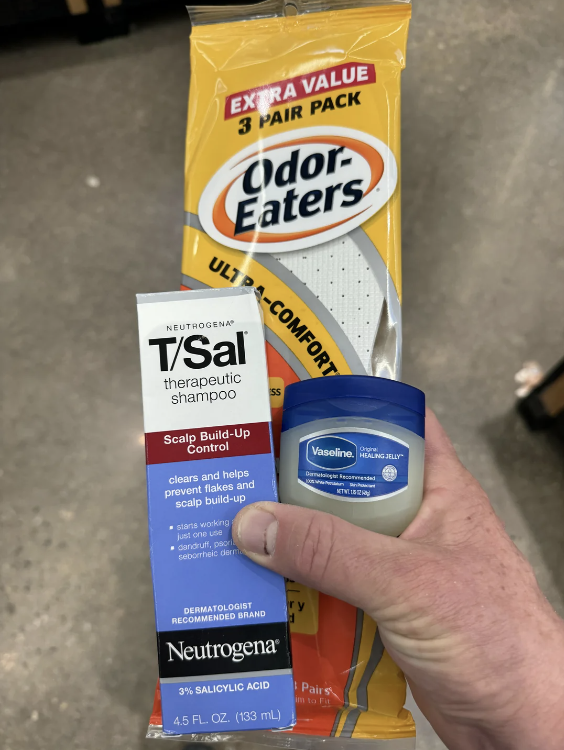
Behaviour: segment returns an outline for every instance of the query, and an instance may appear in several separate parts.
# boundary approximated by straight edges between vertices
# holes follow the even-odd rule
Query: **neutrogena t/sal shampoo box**
[[[277,502],[277,495],[263,321],[255,289],[241,288],[137,295],[146,450],[149,530],[164,732],[190,734],[291,727],[296,721],[284,578],[257,565],[243,555],[232,542],[231,525],[238,510],[257,500]]]

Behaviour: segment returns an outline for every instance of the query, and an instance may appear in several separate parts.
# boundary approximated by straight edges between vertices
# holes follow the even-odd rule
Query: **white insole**
[[[272,256],[289,270],[309,288],[332,315],[355,349],[367,373],[372,374],[372,351],[384,301],[384,295],[360,249],[348,234],[320,245],[304,250],[276,254]]]

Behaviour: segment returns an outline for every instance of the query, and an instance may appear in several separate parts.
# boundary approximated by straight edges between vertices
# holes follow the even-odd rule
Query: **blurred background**
[[[189,71],[189,22],[181,3],[93,4],[95,15],[86,21],[79,2],[0,1],[0,372],[2,388],[2,447],[0,459],[0,747],[4,750],[88,750],[156,747],[144,738],[157,674],[152,595],[148,555],[142,419],[134,294],[179,288],[183,201],[183,158]],[[550,368],[564,353],[564,6],[557,0],[416,0],[403,85],[404,380],[424,389],[468,468],[479,478],[515,542],[533,563],[541,585],[556,609],[564,615],[564,449],[551,432],[530,433],[515,411],[514,374],[531,358]],[[418,748],[436,750],[443,746],[422,721]]]

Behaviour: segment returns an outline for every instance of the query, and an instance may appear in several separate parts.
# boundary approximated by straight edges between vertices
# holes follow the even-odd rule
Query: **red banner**
[[[266,114],[271,107],[283,105],[302,99],[315,96],[322,96],[334,90],[369,84],[376,81],[375,65],[353,62],[331,67],[300,76],[280,81],[260,87],[236,93],[226,97],[225,110],[225,120],[258,110],[261,114]]]
[[[271,452],[270,426],[268,422],[257,423],[149,433],[145,434],[146,460],[147,465],[214,458],[264,454]]]

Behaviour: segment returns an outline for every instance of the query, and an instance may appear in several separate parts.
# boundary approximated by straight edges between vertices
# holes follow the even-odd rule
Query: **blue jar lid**
[[[361,398],[374,399],[394,404],[425,416],[425,395],[421,390],[401,382],[377,377],[357,375],[336,375],[331,377],[309,379],[291,384],[286,387],[284,395],[284,410],[315,401],[342,398]]]

